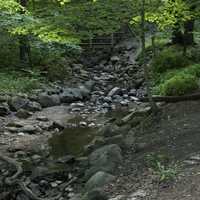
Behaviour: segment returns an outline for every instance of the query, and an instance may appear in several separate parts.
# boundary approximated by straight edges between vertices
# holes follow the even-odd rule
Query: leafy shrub
[[[179,69],[175,69],[169,70],[166,72],[161,74],[159,73],[154,73],[153,75],[154,85],[158,85],[165,82],[165,81],[170,79],[175,76],[179,75],[183,75],[184,76],[185,74],[192,75],[196,77],[200,77],[200,64],[193,64],[195,65],[191,65],[187,67]]]
[[[145,159],[147,166],[151,168],[158,177],[159,178],[159,182],[164,182],[174,180],[177,174],[178,169],[177,165],[169,165],[169,158],[165,155],[157,154],[151,153],[153,154],[148,154],[145,158]]]
[[[55,63],[51,63],[47,68],[47,76],[50,81],[54,81],[58,80],[62,81],[66,79],[68,79],[71,74],[71,70],[70,63],[65,59],[63,58],[59,60],[54,62]]]
[[[177,174],[177,167],[176,165],[172,166],[167,166],[163,165],[159,162],[157,162],[157,170],[154,172],[158,175],[160,183],[161,182],[165,182],[174,180]]]
[[[194,46],[196,47],[191,47],[193,48],[189,49],[187,53],[189,58],[194,62],[198,62],[196,63],[200,62],[200,46]]]
[[[182,52],[181,52],[176,49],[173,49],[172,47],[170,48],[165,49],[159,53],[159,55],[154,58],[152,62],[152,67],[153,71],[158,73],[162,73],[168,70],[178,68],[186,67],[190,63],[188,58],[187,57],[183,57]]]
[[[189,74],[184,74],[184,73],[176,75],[169,79],[165,81],[154,89],[158,91],[156,92],[162,95],[167,95],[171,96],[176,95],[183,95],[192,91],[193,91],[198,88],[198,79],[196,76]]]

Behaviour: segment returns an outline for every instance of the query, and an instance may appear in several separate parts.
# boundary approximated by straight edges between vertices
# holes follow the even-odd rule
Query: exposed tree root
[[[16,183],[17,179],[23,172],[23,170],[20,163],[17,162],[13,159],[5,155],[0,154],[0,160],[4,161],[11,165],[13,165],[16,169],[17,170],[15,174],[13,176],[9,177],[8,176],[5,180],[5,183],[8,185],[12,185]]]
[[[27,196],[32,200],[56,200],[60,198],[63,194],[63,191],[64,193],[66,187],[73,183],[78,179],[75,177],[70,180],[65,184],[64,185],[60,194],[55,197],[51,198],[41,198],[39,197],[30,190],[25,183],[18,178],[23,172],[23,170],[21,166],[21,163],[19,163],[13,159],[7,156],[0,154],[0,160],[4,161],[11,165],[15,167],[17,171],[16,172],[13,176],[9,177],[8,176],[5,180],[5,184],[10,185],[8,186],[16,185],[14,186],[18,185],[20,188],[25,194]]]

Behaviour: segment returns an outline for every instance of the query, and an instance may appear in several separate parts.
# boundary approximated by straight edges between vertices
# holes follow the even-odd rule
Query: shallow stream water
[[[125,107],[124,109],[118,109],[114,111],[110,111],[106,113],[102,114],[94,115],[91,120],[91,116],[88,116],[88,118],[83,118],[78,115],[75,117],[67,121],[66,124],[69,124],[69,127],[64,129],[61,133],[55,134],[49,139],[50,152],[52,156],[56,158],[61,157],[67,155],[72,155],[76,156],[80,155],[83,151],[85,146],[91,142],[97,134],[99,128],[103,127],[106,122],[107,121],[114,118],[115,119],[119,119],[126,115],[128,111]],[[94,122],[95,126],[93,127],[84,126],[80,126],[80,122],[84,122],[83,121],[89,124],[91,121]]]

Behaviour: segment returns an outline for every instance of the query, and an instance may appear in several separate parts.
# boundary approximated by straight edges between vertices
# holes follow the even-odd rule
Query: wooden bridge
[[[94,38],[92,38],[88,40],[82,41],[81,45],[83,48],[84,49],[97,49],[112,48],[115,44],[121,40],[125,39],[129,37],[133,36],[131,31],[129,27],[130,26],[126,26],[122,28],[121,29],[121,30],[117,32],[113,33],[109,35],[98,36]]]

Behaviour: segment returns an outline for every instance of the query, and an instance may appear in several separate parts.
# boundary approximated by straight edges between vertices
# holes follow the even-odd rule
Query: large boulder
[[[89,191],[84,195],[83,196],[81,199],[82,200],[108,200],[108,197],[104,191],[98,188],[96,189],[92,189],[94,190]]]
[[[111,182],[115,179],[115,176],[114,176],[110,174],[105,172],[100,171],[98,172],[91,177],[87,182],[85,186],[86,190],[89,191],[96,188],[100,188],[107,184]]]
[[[84,86],[79,86],[80,94],[81,92],[82,97],[88,99],[90,95],[90,90]]]
[[[29,102],[30,101],[26,98],[18,96],[15,96],[11,98],[9,102],[8,102],[11,109],[11,110],[15,111],[19,111],[18,110],[25,107]]]
[[[117,168],[117,167],[122,161],[122,159],[121,150],[119,146],[115,144],[110,144],[112,145],[106,145],[96,150],[89,155],[89,163],[91,167],[86,171],[86,178],[88,178],[92,176],[94,174],[99,171],[101,171],[109,173],[114,173]]]
[[[49,95],[45,93],[41,94],[38,96],[38,101],[41,105],[43,107],[49,107],[56,106],[60,104],[60,99],[59,95]]]
[[[65,89],[63,93],[60,95],[61,101],[63,103],[71,103],[76,101],[84,99],[83,98],[83,96],[80,89],[76,88],[68,88],[66,89]]]
[[[34,102],[30,101],[26,104],[24,105],[26,106],[23,106],[24,109],[29,111],[32,112],[41,111],[42,109],[41,105],[40,104],[40,103],[33,101]]]

